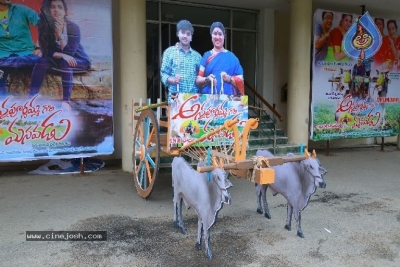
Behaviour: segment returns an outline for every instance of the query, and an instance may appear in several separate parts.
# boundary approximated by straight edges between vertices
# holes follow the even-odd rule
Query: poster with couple
[[[0,3],[0,162],[56,158],[55,159],[86,157],[111,154],[114,150],[113,122],[112,75],[112,37],[111,0],[28,0],[7,0]]]
[[[400,22],[389,18],[379,18],[371,17],[367,12],[364,16],[318,9],[314,14],[314,30],[312,72],[312,89],[310,139],[315,141],[339,139],[394,136],[399,132],[398,122],[400,111],[400,39],[397,26]]]

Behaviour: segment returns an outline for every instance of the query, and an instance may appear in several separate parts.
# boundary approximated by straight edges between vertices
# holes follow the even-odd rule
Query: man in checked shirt
[[[172,103],[178,92],[179,93],[198,93],[198,88],[195,83],[200,64],[201,55],[190,47],[190,44],[194,30],[191,23],[186,20],[182,20],[177,23],[177,37],[179,38],[179,42],[175,45],[168,48],[164,51],[161,68],[161,80],[162,82],[168,90],[168,103]]]

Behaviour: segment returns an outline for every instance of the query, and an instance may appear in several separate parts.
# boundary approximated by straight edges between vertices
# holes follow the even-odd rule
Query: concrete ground
[[[256,212],[255,186],[247,180],[232,178],[233,187],[229,189],[233,200],[232,205],[225,205],[219,214],[217,222],[211,229],[211,246],[214,258],[209,261],[202,251],[195,249],[197,230],[197,218],[193,209],[185,210],[184,216],[187,235],[182,235],[172,227],[173,213],[171,177],[165,174],[160,176],[149,200],[142,200],[136,192],[132,175],[114,167],[107,167],[97,172],[83,176],[78,175],[44,176],[30,175],[25,172],[4,172],[0,177],[0,266],[30,266],[238,266],[326,266],[400,267],[400,152],[393,147],[385,147],[386,152],[380,152],[378,147],[334,150],[331,156],[326,156],[323,151],[317,152],[322,165],[330,172],[326,175],[327,189],[317,189],[306,209],[302,213],[302,227],[305,239],[297,238],[294,223],[290,232],[284,229],[286,215],[285,200],[281,195],[274,197],[268,193],[272,219],[268,220]],[[26,241],[26,232],[36,230],[59,231],[103,230],[108,232],[108,241],[102,242],[40,242]]]

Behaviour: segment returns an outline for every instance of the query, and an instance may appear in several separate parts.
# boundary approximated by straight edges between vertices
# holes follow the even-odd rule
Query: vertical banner
[[[314,47],[312,71],[312,90],[310,139],[314,141],[340,139],[391,136],[397,135],[399,131],[398,121],[400,114],[400,69],[399,65],[400,53],[400,38],[398,34],[398,21],[384,18],[373,18],[369,16],[368,12],[362,16],[357,14],[350,14],[317,9],[314,15]]]
[[[52,158],[66,158],[85,157],[110,154],[114,152],[112,82],[112,35],[111,0],[13,0],[0,3],[0,155],[0,161],[17,161]]]

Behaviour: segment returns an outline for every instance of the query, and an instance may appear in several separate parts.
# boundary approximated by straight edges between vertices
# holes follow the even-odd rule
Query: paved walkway
[[[115,168],[106,167],[100,171],[84,176],[77,175],[45,176],[30,175],[25,172],[5,172],[0,177],[0,266],[30,266],[220,266],[309,266],[374,266],[391,267],[400,266],[400,152],[391,147],[386,148],[388,152],[380,152],[379,147],[330,151],[333,156],[317,155],[328,172],[326,176],[327,188],[317,190],[308,206],[302,213],[302,228],[306,239],[297,238],[295,230],[287,231],[283,228],[286,216],[285,199],[281,196],[274,197],[268,193],[272,219],[267,219],[255,212],[256,204],[254,185],[243,179],[232,178],[233,186],[230,190],[233,203],[224,207],[219,214],[218,220],[211,230],[211,247],[215,258],[207,260],[202,252],[195,249],[197,230],[197,218],[193,210],[184,210],[187,235],[179,234],[172,226],[173,212],[171,178],[167,175],[158,178],[152,197],[146,201],[137,196],[132,175]],[[108,242],[25,242],[25,231],[44,230],[52,231],[103,230],[108,231]]]

